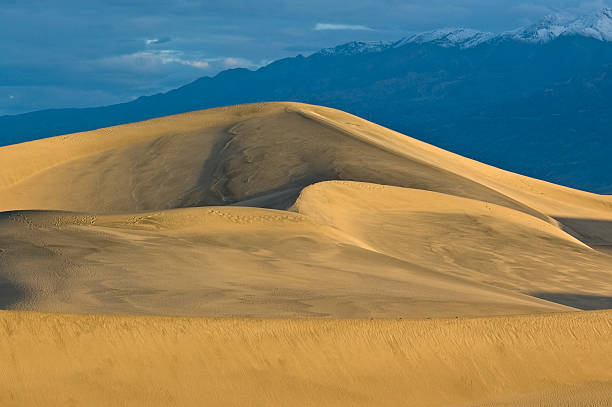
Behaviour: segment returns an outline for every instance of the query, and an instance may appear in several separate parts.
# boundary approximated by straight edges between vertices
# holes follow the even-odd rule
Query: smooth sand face
[[[612,307],[612,257],[590,248],[612,244],[612,200],[509,173],[447,152],[337,110],[293,103],[269,103],[213,109],[0,148],[0,160],[6,169],[0,176],[0,210],[11,211],[0,215],[0,303],[4,308],[45,311],[212,316],[304,317],[416,317],[493,315]],[[51,210],[84,212],[89,215],[58,213]]]
[[[357,404],[396,405],[415,399],[418,405],[444,406],[593,405],[612,393],[609,359],[612,349],[609,313],[578,313],[502,318],[491,315],[529,314],[612,308],[612,198],[574,190],[504,171],[444,151],[334,109],[293,103],[268,103],[213,109],[0,148],[0,308],[18,310],[0,314],[0,362],[15,373],[0,380],[0,404],[115,404],[199,405],[204,401],[233,404]],[[223,320],[33,314],[24,311],[103,314],[135,314],[234,318]],[[414,318],[487,316],[477,320],[351,321],[336,318]],[[317,319],[261,321],[242,317]],[[72,390],[63,393],[51,390],[59,385]]]
[[[505,207],[428,191],[350,182],[324,182],[305,188],[290,212],[246,207],[201,207],[127,215],[91,215],[51,212],[11,212],[0,217],[0,240],[10,242],[0,258],[3,274],[8,282],[5,291],[18,301],[5,304],[14,309],[75,312],[211,316],[287,317],[407,317],[466,316],[561,311],[576,308],[599,308],[598,301],[612,290],[611,257],[594,250],[546,221]],[[560,301],[556,304],[539,299],[558,294],[580,294],[577,300]]]

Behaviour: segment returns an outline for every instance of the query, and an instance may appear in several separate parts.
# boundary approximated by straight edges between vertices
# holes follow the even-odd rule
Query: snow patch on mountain
[[[391,43],[380,41],[365,42],[357,41],[351,42],[334,47],[322,49],[316,53],[316,55],[333,56],[341,55],[344,56],[349,56],[382,51],[390,47]]]
[[[594,38],[601,41],[612,41],[612,9],[608,8],[603,8],[596,13],[579,17],[563,14],[550,15],[546,17],[541,21],[535,24],[504,33],[500,36],[520,41],[544,43],[562,36],[567,36],[576,35]]]
[[[408,36],[396,42],[385,42],[381,41],[369,42],[354,41],[335,47],[322,49],[315,54],[327,56],[337,55],[350,56],[379,52],[392,48],[398,48],[410,44],[433,44],[443,47],[457,47],[463,49],[471,48],[481,44],[501,39],[538,43],[545,43],[562,36],[570,36],[575,35],[594,38],[601,41],[612,42],[612,8],[604,8],[593,14],[582,16],[576,16],[565,14],[556,14],[547,16],[538,23],[499,34],[466,28],[447,28],[429,31]]]
[[[467,28],[445,28],[412,35],[404,38],[393,44],[393,47],[399,47],[413,43],[419,44],[428,43],[434,43],[443,47],[451,47],[470,48],[490,40],[495,37],[494,33],[480,31]]]

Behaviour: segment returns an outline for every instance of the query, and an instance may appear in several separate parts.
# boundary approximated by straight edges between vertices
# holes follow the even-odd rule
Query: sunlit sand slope
[[[472,319],[428,320],[317,320],[199,319],[27,313],[0,311],[0,406],[85,406],[315,405],[522,406],[607,406],[612,399],[612,313],[607,311]]]
[[[14,311],[0,311],[0,406],[282,405],[402,405],[467,407],[508,406],[609,406],[612,402],[612,311],[571,312],[612,307],[612,198],[573,190],[493,168],[442,150],[337,110],[294,103],[268,103],[213,109],[0,148],[0,308]],[[109,314],[167,315],[174,318]]]
[[[338,110],[316,106],[293,103],[265,103],[213,109],[36,141],[0,148],[0,158],[3,168],[0,178],[0,210],[53,209],[102,213],[155,210],[189,206],[212,205],[246,202],[253,206],[285,208],[291,205],[301,189],[316,182],[335,179],[361,181],[428,190],[485,201],[520,210],[541,218],[547,217],[612,220],[612,202],[611,198],[573,190],[504,171],[458,156]]]
[[[400,317],[465,316],[612,308],[612,198],[573,190],[504,171],[452,154],[335,109],[292,103],[266,103],[206,110],[0,148],[0,286],[0,308],[48,311],[212,316],[311,317]]]
[[[313,184],[304,190],[290,211],[239,207],[200,207],[127,215],[93,215],[43,211],[7,212],[0,216],[0,274],[5,280],[2,290],[5,308],[66,312],[131,313],[170,315],[291,317],[415,317],[481,315],[559,311],[575,309],[604,308],[612,287],[612,257],[594,250],[545,220],[502,206],[428,191],[343,181]],[[542,300],[551,295],[562,295],[557,304]]]

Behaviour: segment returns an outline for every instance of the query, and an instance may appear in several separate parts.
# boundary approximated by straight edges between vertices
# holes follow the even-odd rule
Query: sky
[[[204,76],[212,76],[225,69],[239,67],[255,69],[277,59],[311,53],[319,49],[351,41],[396,40],[412,33],[439,28],[459,26],[498,32],[533,23],[550,13],[559,12],[586,13],[611,5],[608,0],[547,0],[522,2],[518,0],[419,0],[411,1],[389,0],[213,0],[0,0],[0,116],[50,108],[97,106],[123,102],[141,96],[170,90]]]

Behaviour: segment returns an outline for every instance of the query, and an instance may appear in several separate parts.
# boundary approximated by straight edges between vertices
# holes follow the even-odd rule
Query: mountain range
[[[301,55],[276,61],[257,70],[235,69],[224,71],[213,77],[205,77],[166,93],[142,97],[128,103],[85,109],[53,109],[18,115],[0,117],[0,144],[5,145],[63,134],[88,130],[204,108],[253,102],[283,100],[324,105],[344,110],[449,150],[506,169],[560,184],[600,193],[612,193],[612,164],[608,156],[612,148],[612,76],[612,10],[605,8],[591,15],[576,17],[565,15],[549,16],[536,24],[497,34],[463,28],[443,29],[412,35],[395,42],[354,42],[322,50],[306,57]]]

